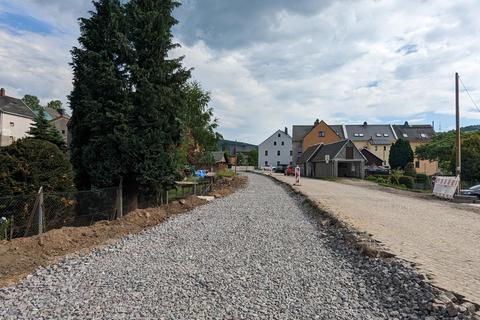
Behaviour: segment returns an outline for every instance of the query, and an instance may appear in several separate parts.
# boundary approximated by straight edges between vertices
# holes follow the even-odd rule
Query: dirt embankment
[[[159,208],[139,209],[118,220],[110,221],[101,221],[87,227],[66,227],[59,229],[55,229],[41,235],[25,238],[19,238],[8,241],[0,241],[0,287],[13,285],[41,266],[45,266],[54,263],[67,254],[76,253],[87,253],[93,248],[111,243],[128,234],[133,234],[161,223],[169,217],[186,212],[198,206],[203,205],[207,201],[191,196],[183,200],[175,201]],[[216,181],[211,194],[217,197],[224,197],[244,187],[247,182],[247,178],[243,176],[223,179]]]

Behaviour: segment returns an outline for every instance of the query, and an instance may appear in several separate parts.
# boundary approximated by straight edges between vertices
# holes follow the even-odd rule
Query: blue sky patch
[[[418,51],[417,45],[415,44],[407,44],[403,46],[396,51],[398,53],[402,53],[404,56],[410,54],[414,53]]]
[[[45,35],[53,33],[53,27],[49,24],[27,15],[22,15],[9,12],[0,12],[0,24],[6,27],[10,32],[17,33],[23,31],[36,33]]]

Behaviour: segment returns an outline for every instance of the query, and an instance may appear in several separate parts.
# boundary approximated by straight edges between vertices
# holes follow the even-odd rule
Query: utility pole
[[[456,115],[456,174],[460,179],[461,173],[461,146],[460,125],[460,119],[459,96],[459,77],[458,73],[455,73],[455,93]],[[457,189],[458,195],[460,192],[460,183],[459,181],[458,191]]]

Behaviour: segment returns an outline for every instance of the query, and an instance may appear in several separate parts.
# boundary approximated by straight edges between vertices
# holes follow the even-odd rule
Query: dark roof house
[[[34,119],[35,115],[31,109],[20,99],[7,96],[0,94],[0,112],[2,112],[27,118]]]
[[[425,142],[429,140],[434,136],[435,132],[433,126],[429,125],[410,125],[407,121],[402,125],[392,125],[399,139],[403,139],[407,140],[411,142]]]

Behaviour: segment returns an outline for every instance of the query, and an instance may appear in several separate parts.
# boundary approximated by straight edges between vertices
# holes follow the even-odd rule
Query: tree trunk
[[[127,180],[126,182],[125,180],[124,188],[123,188],[126,201],[125,202],[126,206],[126,210],[123,214],[136,210],[138,207],[138,198],[139,186],[137,181],[133,180]]]

